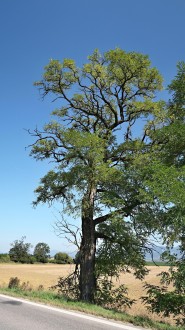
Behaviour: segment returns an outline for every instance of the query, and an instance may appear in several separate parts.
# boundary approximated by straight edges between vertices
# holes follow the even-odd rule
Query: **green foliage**
[[[10,262],[10,258],[9,254],[2,254],[4,253],[0,254],[0,263],[6,263]]]
[[[55,60],[51,60],[48,66],[46,66],[43,80],[36,83],[46,94],[50,93],[63,100],[64,105],[52,113],[56,119],[45,126],[44,131],[48,138],[36,131],[37,141],[32,147],[31,155],[40,160],[52,158],[58,163],[58,170],[50,171],[41,180],[41,185],[36,189],[37,199],[35,203],[44,202],[52,202],[57,199],[67,202],[71,213],[77,210],[72,201],[80,207],[82,196],[92,178],[95,185],[100,186],[105,192],[97,194],[97,204],[94,211],[98,211],[98,204],[102,204],[106,207],[110,205],[114,192],[113,185],[117,183],[116,189],[122,180],[124,167],[131,161],[135,152],[143,151],[142,137],[132,139],[132,126],[142,115],[146,117],[150,114],[155,117],[162,111],[161,102],[152,102],[152,97],[156,91],[161,89],[162,78],[156,69],[150,67],[150,62],[147,56],[133,52],[127,53],[118,48],[102,55],[96,50],[89,58],[89,62],[83,66],[81,70],[77,68],[74,61],[66,59],[61,63]],[[123,140],[118,144],[116,126],[123,130]],[[73,95],[69,92],[73,85],[80,92]],[[79,200],[75,200],[74,189],[78,192]],[[119,199],[120,205],[123,201],[123,197]],[[61,123],[66,121],[66,127]],[[109,191],[111,185],[113,192]],[[120,128],[123,123],[124,129]]]
[[[184,194],[185,172],[185,119],[185,62],[180,62],[177,67],[178,71],[176,76],[169,85],[169,89],[172,94],[172,98],[168,105],[168,124],[159,129],[155,134],[159,144],[161,139],[165,139],[165,144],[160,155],[163,161],[162,167],[158,162],[158,172],[153,181],[152,188],[155,195],[158,190],[161,202],[168,210],[167,214],[162,217],[162,225],[165,228],[161,231],[164,240],[167,244],[168,250],[163,254],[163,258],[169,265],[169,271],[160,273],[162,287],[146,284],[148,296],[143,298],[148,307],[152,312],[161,313],[165,316],[173,315],[176,318],[177,324],[185,325],[185,240],[184,236],[185,228],[185,206]],[[176,241],[179,245],[179,249],[180,255],[171,255],[170,249]],[[162,172],[164,177],[160,180],[156,180],[157,176],[162,177]],[[174,289],[169,288],[170,283]]]
[[[144,265],[144,252],[148,247],[148,238],[156,233],[162,236],[163,241],[168,244],[179,240],[185,218],[185,199],[184,195],[185,183],[185,166],[184,86],[185,68],[184,62],[178,65],[178,74],[169,87],[169,91],[173,93],[171,102],[155,101],[156,93],[162,89],[162,78],[157,69],[152,67],[148,56],[133,52],[126,52],[121,49],[117,48],[101,54],[96,49],[82,68],[78,68],[73,60],[65,59],[61,62],[53,60],[46,66],[43,79],[35,84],[43,91],[43,96],[51,94],[55,100],[61,101],[59,108],[53,111],[54,120],[50,122],[40,131],[36,129],[32,134],[36,140],[32,147],[31,154],[36,160],[48,160],[55,163],[55,167],[51,170],[41,179],[40,186],[35,190],[37,197],[34,204],[59,201],[63,203],[63,212],[73,217],[81,215],[82,225],[82,240],[80,250],[81,281],[80,290],[90,288],[84,299],[93,301],[93,295],[90,291],[96,290],[95,283],[103,275],[118,275],[119,270],[127,271],[129,267],[133,268],[136,276],[142,279],[146,272]],[[95,265],[94,261],[97,240],[98,244]],[[89,282],[85,270],[90,270],[89,275]],[[67,229],[67,233],[72,234],[73,232]],[[95,276],[94,281],[90,276]],[[83,279],[89,284],[84,284]],[[90,287],[93,282],[94,288]]]
[[[58,293],[65,297],[68,300],[80,300],[80,296],[79,281],[79,274],[78,270],[74,270],[76,271],[71,274],[70,274],[66,277],[59,277],[57,284],[51,287],[51,289],[58,290]]]
[[[28,263],[33,264],[37,262],[36,258],[34,257],[36,256],[30,255],[28,261]]]
[[[130,222],[124,220],[119,216],[114,218],[99,225],[98,229],[103,235],[104,240],[99,246],[97,250],[96,259],[96,272],[97,278],[103,276],[108,276],[112,277],[115,276],[119,277],[120,272],[130,272],[130,269],[133,268],[136,277],[142,279],[149,272],[145,267],[145,253],[144,244],[146,243],[144,237],[140,238],[134,231]]]
[[[73,260],[67,253],[63,252],[59,252],[55,254],[54,258],[54,262],[60,264],[72,264],[73,262]]]
[[[149,310],[156,313],[162,313],[166,317],[172,316],[176,317],[176,321],[178,325],[185,325],[185,257],[184,252],[185,251],[181,250],[181,256],[177,258],[177,255],[171,255],[169,251],[164,252],[162,257],[167,261],[170,266],[168,272],[163,272],[160,274],[161,278],[161,282],[162,286],[155,286],[150,284],[146,284],[145,287],[147,290],[147,296],[143,297],[143,301],[147,304]],[[173,289],[167,287],[171,284],[173,285]]]
[[[39,262],[43,263],[47,263],[48,261],[50,250],[49,246],[47,245],[49,244],[43,243],[38,243],[35,247],[33,255],[34,255],[36,261]]]
[[[174,78],[169,86],[169,90],[171,91],[173,95],[172,100],[172,105],[176,107],[176,112],[175,116],[179,115],[179,111],[183,116],[184,118],[184,113],[183,108],[185,104],[185,62],[182,61],[177,64],[177,74],[175,78]]]
[[[103,276],[97,280],[96,287],[96,291],[94,303],[101,306],[112,309],[118,310],[123,309],[123,306],[127,307],[131,307],[135,300],[130,299],[127,295],[127,290],[125,286],[121,285],[115,288],[113,282],[107,276]],[[75,272],[66,277],[60,277],[57,284],[50,289],[57,289],[59,294],[63,295],[66,299],[71,300],[80,300],[79,272],[78,268],[76,268]]]
[[[117,310],[123,310],[123,305],[125,309],[126,307],[130,308],[135,301],[135,300],[129,298],[127,294],[127,288],[123,284],[115,288],[113,284],[112,280],[109,279],[108,276],[104,276],[106,277],[100,278],[97,282],[97,287],[95,297],[95,303],[104,307]]]
[[[29,252],[30,247],[31,249],[31,244],[29,243],[25,243],[24,241],[26,237],[24,235],[20,240],[16,240],[11,244],[12,248],[9,251],[10,260],[15,262],[26,263],[31,263],[31,256]]]

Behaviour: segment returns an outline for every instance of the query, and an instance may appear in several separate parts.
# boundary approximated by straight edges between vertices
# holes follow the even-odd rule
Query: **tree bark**
[[[96,192],[96,188],[91,188],[88,194],[85,195],[82,201],[82,232],[81,251],[80,256],[81,254],[80,263],[80,299],[84,301],[90,302],[94,302],[94,295],[96,286],[95,269],[95,257],[96,247],[95,228],[93,220],[94,199]]]

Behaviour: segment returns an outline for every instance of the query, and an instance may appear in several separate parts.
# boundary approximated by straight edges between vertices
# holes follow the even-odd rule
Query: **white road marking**
[[[22,299],[0,294],[0,297],[8,299],[17,301],[34,306],[50,310],[61,313],[77,317],[99,323],[107,325],[126,330],[143,330],[143,328],[137,327],[130,325],[124,325],[114,322],[101,319],[97,317],[97,318],[83,314],[78,313],[63,309],[53,307],[46,305],[41,304],[29,301],[29,300]]]

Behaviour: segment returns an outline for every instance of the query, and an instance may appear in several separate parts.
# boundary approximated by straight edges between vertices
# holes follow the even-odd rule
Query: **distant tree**
[[[5,263],[10,262],[10,258],[9,254],[5,253],[1,253],[3,254],[0,254],[0,263]]]
[[[25,243],[25,241],[26,237],[24,235],[20,240],[16,240],[11,244],[12,248],[9,251],[10,260],[16,262],[26,263],[30,263],[31,261],[31,256],[29,252],[30,248],[31,248],[31,244],[29,243]]]
[[[41,242],[42,243],[38,243],[35,247],[34,252],[33,254],[37,262],[46,263],[48,262],[48,258],[50,257],[50,246],[49,248],[48,244]]]
[[[62,252],[59,252],[55,254],[54,259],[56,263],[67,264],[69,264],[73,263],[73,259],[66,253]]]

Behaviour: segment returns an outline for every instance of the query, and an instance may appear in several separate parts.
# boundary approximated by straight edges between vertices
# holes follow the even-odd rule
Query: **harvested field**
[[[36,288],[40,285],[43,285],[45,289],[47,289],[51,286],[56,284],[59,277],[61,276],[65,276],[73,272],[74,268],[74,265],[65,265],[45,264],[0,264],[0,285],[7,285],[9,281],[10,277],[17,277],[22,281],[20,282],[25,282],[29,281],[31,286],[35,289]]]
[[[30,265],[24,264],[0,264],[0,286],[7,285],[11,277],[17,277],[23,282],[29,282],[32,287],[36,289],[39,285],[43,285],[45,290],[52,286],[56,284],[59,277],[67,275],[71,273],[74,269],[74,265],[37,264]],[[121,274],[119,281],[114,284],[118,285],[124,283],[128,289],[128,294],[130,298],[138,300],[136,304],[133,305],[131,309],[127,309],[126,312],[133,315],[147,316],[154,320],[163,321],[167,321],[174,324],[173,320],[165,319],[160,317],[160,316],[149,313],[145,307],[141,302],[139,298],[145,294],[143,287],[145,281],[152,284],[159,284],[159,278],[157,275],[162,271],[167,270],[167,266],[147,266],[150,271],[143,282],[135,279],[133,275],[128,273],[124,274]]]

